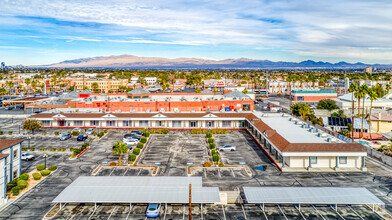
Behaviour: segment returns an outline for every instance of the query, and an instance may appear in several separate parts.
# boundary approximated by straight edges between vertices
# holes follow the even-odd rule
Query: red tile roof
[[[24,140],[12,139],[0,139],[0,150],[2,150],[17,144],[23,141]]]
[[[10,154],[0,154],[0,159],[2,159],[9,155]]]

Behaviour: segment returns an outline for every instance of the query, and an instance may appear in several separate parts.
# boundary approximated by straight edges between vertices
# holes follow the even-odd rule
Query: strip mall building
[[[254,139],[277,166],[284,171],[362,171],[366,170],[365,161],[367,154],[366,148],[362,145],[358,143],[347,143],[336,139],[308,124],[286,115],[278,114],[263,115],[251,112],[226,113],[222,112],[217,113],[213,112],[195,113],[164,113],[160,112],[150,113],[40,113],[29,117],[32,119],[37,119],[47,128],[76,128],[74,127],[109,129],[158,129],[162,128],[169,129],[243,129],[250,133]]]

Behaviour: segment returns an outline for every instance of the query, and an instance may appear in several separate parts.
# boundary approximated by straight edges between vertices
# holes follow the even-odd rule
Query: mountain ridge
[[[260,68],[281,69],[294,69],[298,68],[309,69],[362,69],[367,66],[371,66],[382,69],[392,69],[392,64],[367,64],[359,62],[355,63],[350,63],[343,61],[337,63],[333,63],[320,61],[307,60],[299,62],[274,61],[266,60],[261,60],[245,58],[216,60],[207,58],[192,58],[184,57],[169,59],[171,58],[155,57],[144,57],[132,55],[114,55],[110,56],[102,56],[67,60],[57,63],[40,67],[53,68],[87,68],[126,69],[207,69],[256,69]]]

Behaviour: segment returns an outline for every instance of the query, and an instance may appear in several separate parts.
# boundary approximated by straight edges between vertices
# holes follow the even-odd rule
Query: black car
[[[131,138],[140,140],[142,136],[138,134],[134,133],[132,133],[124,135],[124,138]]]
[[[134,133],[139,135],[142,136],[144,135],[144,133],[138,130],[134,130],[130,132],[132,133],[130,134]]]

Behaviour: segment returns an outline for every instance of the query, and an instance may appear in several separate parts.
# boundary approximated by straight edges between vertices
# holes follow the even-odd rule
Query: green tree
[[[357,90],[358,88],[356,83],[351,83],[348,90],[351,94],[352,96],[352,122],[354,122],[354,108],[355,110],[354,103],[354,94]],[[354,140],[354,134],[353,123],[349,124],[351,125],[352,139],[353,142]]]
[[[75,86],[73,85],[74,86],[70,86],[69,89],[71,91],[75,91]]]
[[[97,82],[93,82],[95,83],[92,83],[91,88],[95,91],[93,92],[97,92],[99,87],[99,84]]]
[[[319,101],[316,107],[318,108],[316,109],[323,109],[331,111],[332,110],[338,109],[338,107],[335,101],[330,99],[324,99]]]
[[[365,116],[364,114],[365,108],[364,104],[365,102],[366,94],[367,94],[369,89],[367,85],[365,84],[364,84],[359,87],[359,90],[361,94],[362,101],[363,103],[362,102],[362,107],[361,124],[361,138],[363,138],[363,120]],[[360,100],[359,101],[360,103]]]
[[[30,119],[26,119],[23,124],[22,129],[24,130],[28,130],[32,131],[33,135],[34,134],[34,130],[41,129],[43,128],[43,126],[41,122],[37,120]]]
[[[197,93],[201,93],[201,89],[198,87],[196,87],[195,92]]]
[[[345,116],[343,110],[338,110],[338,111],[331,114],[331,117],[344,117],[345,119],[346,115]]]
[[[370,140],[372,140],[371,131],[371,115],[373,100],[376,100],[378,97],[377,93],[371,88],[369,90],[368,88],[367,95],[368,95],[371,102],[370,101],[369,117],[369,129],[368,131],[370,136]]]
[[[9,98],[11,101],[11,91],[14,86],[14,83],[11,81],[7,81],[6,83],[9,89]]]
[[[302,117],[305,120],[310,113],[311,115],[311,109],[309,105],[310,104],[304,103],[298,103],[291,105],[291,110],[293,115]]]
[[[245,87],[243,91],[242,92],[242,93],[247,94],[248,92],[248,91]]]
[[[389,94],[390,88],[391,90],[391,86],[388,82],[388,84],[386,84],[385,89],[387,94]]]
[[[7,93],[7,91],[4,87],[0,87],[0,94],[2,97],[2,107],[4,107],[4,97]]]
[[[118,154],[119,158],[119,160],[118,164],[121,165],[121,155],[127,153],[129,150],[128,146],[124,143],[123,143],[120,141],[118,141],[115,145],[114,149],[113,147],[112,149],[112,153],[113,155]]]

